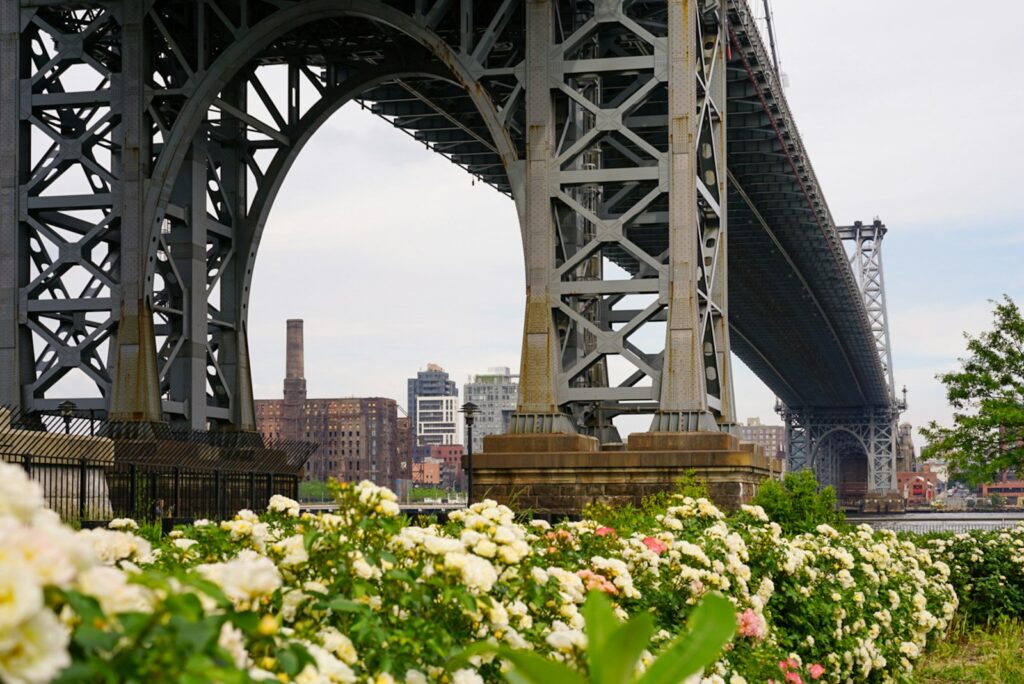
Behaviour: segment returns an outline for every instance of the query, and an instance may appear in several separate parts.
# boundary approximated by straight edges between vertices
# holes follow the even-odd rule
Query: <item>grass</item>
[[[996,623],[986,628],[978,627],[972,628],[954,627],[946,640],[937,644],[918,661],[913,680],[917,684],[1024,684],[1024,622],[1017,620],[1008,620]]]

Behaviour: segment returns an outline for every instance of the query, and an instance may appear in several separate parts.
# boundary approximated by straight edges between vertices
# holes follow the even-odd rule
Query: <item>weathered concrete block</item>
[[[563,440],[565,435],[541,436],[553,439],[529,439],[536,435],[503,436],[515,439],[498,444],[503,448],[516,444],[539,449],[564,445],[572,447],[572,451],[493,451],[474,458],[474,497],[482,497],[487,490],[491,497],[522,509],[578,515],[589,502],[604,502],[614,505],[639,502],[645,496],[674,489],[676,479],[691,471],[706,482],[711,496],[721,507],[734,508],[751,500],[760,482],[778,475],[779,465],[748,444],[741,445],[734,436],[722,433],[643,433],[629,437],[629,450],[581,451],[578,439]]]

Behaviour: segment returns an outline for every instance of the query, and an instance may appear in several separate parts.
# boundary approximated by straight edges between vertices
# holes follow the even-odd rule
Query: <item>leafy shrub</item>
[[[988,625],[1007,618],[1024,619],[1024,522],[1013,528],[998,530],[974,530],[968,533],[933,533],[917,536],[916,543],[929,550],[934,557],[950,567],[950,581],[961,599],[961,615],[969,624]]]
[[[814,531],[818,525],[825,524],[838,528],[845,524],[845,517],[842,512],[838,511],[835,490],[830,486],[823,488],[819,491],[817,482],[811,470],[804,470],[794,473],[787,473],[782,481],[768,480],[761,484],[754,500],[755,504],[761,506],[769,517],[780,525],[785,533],[792,534]]]
[[[19,598],[11,604],[0,602],[0,679],[10,684],[44,682],[63,670],[65,680],[110,681],[113,666],[120,681],[294,681],[300,684],[345,682],[478,684],[499,681],[519,656],[472,654],[467,665],[456,657],[471,644],[483,641],[537,655],[585,674],[594,658],[583,630],[588,591],[606,593],[619,620],[653,624],[652,644],[640,652],[637,669],[649,672],[680,635],[704,597],[717,591],[728,599],[737,624],[737,634],[723,654],[704,671],[702,682],[830,681],[885,682],[904,679],[927,644],[943,634],[958,604],[945,566],[923,550],[889,532],[819,526],[812,532],[789,536],[757,506],[747,506],[729,519],[704,497],[672,496],[644,504],[631,532],[588,520],[552,525],[539,520],[520,525],[510,509],[487,500],[451,514],[447,525],[414,526],[401,515],[393,494],[368,482],[335,486],[338,508],[334,513],[300,516],[298,503],[276,495],[265,512],[240,511],[233,520],[180,527],[153,545],[133,533],[132,521],[116,521],[121,530],[70,531],[42,508],[42,494],[16,467],[0,465],[0,595]]]
[[[627,535],[643,530],[650,530],[657,526],[657,517],[665,512],[678,497],[689,497],[695,499],[708,498],[707,484],[697,478],[691,470],[675,480],[673,490],[660,492],[643,497],[639,506],[630,502],[622,504],[590,503],[584,509],[582,518],[595,521],[603,526],[617,530],[619,534]]]

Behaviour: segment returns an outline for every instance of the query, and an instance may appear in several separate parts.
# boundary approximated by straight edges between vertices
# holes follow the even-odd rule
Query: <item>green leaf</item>
[[[251,633],[256,631],[258,627],[260,619],[260,615],[253,611],[245,611],[243,612],[234,613],[229,616],[230,622],[246,633]]]
[[[620,623],[614,612],[610,601],[600,591],[591,591],[582,610],[585,621],[588,647],[588,665],[592,672],[596,669],[594,660],[590,659],[602,651],[609,638],[618,628]]]
[[[208,644],[216,638],[220,626],[212,619],[207,619],[196,621],[191,620],[175,614],[171,619],[171,624],[178,633],[178,641],[189,647],[194,652],[205,650]]]
[[[513,671],[525,679],[517,680],[533,684],[585,684],[585,680],[574,670],[561,663],[528,651],[520,651],[501,647],[498,654],[513,665]]]
[[[457,599],[462,606],[469,612],[475,612],[477,609],[477,601],[473,596],[467,593],[458,593]]]
[[[98,602],[95,598],[73,591],[68,591],[65,595],[67,602],[79,617],[85,622],[93,622],[97,617],[101,619],[105,617],[103,612]]]
[[[412,576],[408,571],[400,569],[393,569],[386,572],[384,576],[387,579],[400,581],[408,583],[413,583],[414,581]]]
[[[637,661],[648,644],[655,630],[654,617],[649,613],[641,613],[631,618],[628,622],[613,633],[602,650],[599,667],[591,670],[591,680],[597,684],[625,684],[632,681]]]
[[[74,634],[74,642],[83,648],[88,650],[107,651],[112,651],[116,645],[119,639],[119,635],[115,633],[106,632],[88,624],[82,624],[76,630]]]
[[[299,666],[299,660],[296,654],[289,649],[284,649],[277,653],[276,659],[281,668],[289,677],[293,677],[298,674],[301,670]]]
[[[336,612],[355,613],[365,613],[368,607],[364,604],[347,599],[340,598],[332,601],[327,605]]]
[[[597,684],[622,684],[630,681],[640,655],[649,642],[654,630],[654,619],[649,613],[643,613],[635,616],[625,625],[620,624],[609,601],[602,592],[591,591],[582,611],[586,622],[587,646],[586,655],[591,681]]]
[[[718,658],[723,646],[730,641],[735,630],[736,622],[734,608],[728,600],[718,594],[708,594],[696,608],[688,621],[689,631],[671,644],[643,675],[638,684],[677,684],[711,664]]]
[[[132,612],[130,613],[122,613],[118,615],[118,619],[124,631],[125,635],[132,637],[138,636],[148,627],[153,617],[146,613]]]

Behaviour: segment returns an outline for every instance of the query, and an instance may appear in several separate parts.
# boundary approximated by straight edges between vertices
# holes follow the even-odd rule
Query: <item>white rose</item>
[[[17,647],[0,650],[0,680],[12,684],[43,684],[50,681],[61,670],[71,663],[67,650],[69,635],[66,629],[50,610],[41,610],[29,619],[21,623],[11,635]]]
[[[18,625],[43,608],[43,592],[34,577],[30,567],[20,562],[0,561],[0,649],[5,647],[8,637]]]
[[[222,626],[218,640],[218,645],[229,653],[236,667],[243,668],[247,665],[249,658],[245,643],[244,636],[241,630],[233,627],[226,621]]]
[[[40,485],[28,477],[20,466],[0,462],[0,517],[11,516],[23,523],[29,523],[37,512],[45,507],[45,502]]]
[[[282,495],[274,494],[270,499],[267,509],[268,511],[284,513],[290,516],[298,516],[300,507],[297,501]]]
[[[122,569],[106,566],[98,566],[82,573],[78,579],[78,586],[82,592],[96,598],[104,612],[109,615],[126,612],[149,612],[152,608],[152,598],[148,590],[140,585],[129,583],[127,574]]]
[[[466,668],[453,672],[452,684],[483,684],[483,680],[479,674],[473,670]]]
[[[314,644],[303,644],[315,661],[315,666],[308,665],[295,678],[296,684],[345,683],[352,683],[356,682],[355,674],[347,665],[336,658],[324,649]]]
[[[320,632],[318,636],[322,643],[323,647],[347,664],[352,665],[358,660],[358,655],[351,640],[335,628],[329,627]]]
[[[304,539],[302,535],[296,534],[273,544],[272,548],[283,556],[280,562],[281,567],[288,568],[292,568],[300,566],[307,562],[309,557],[305,547]]]

